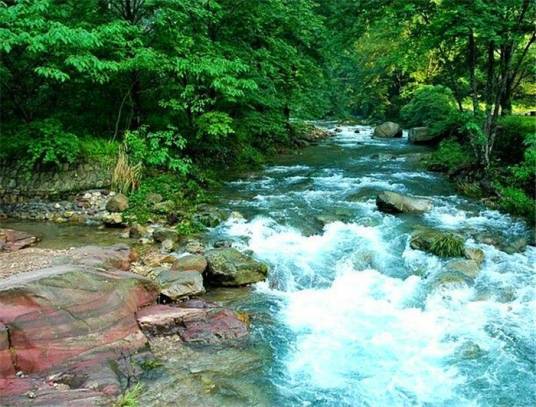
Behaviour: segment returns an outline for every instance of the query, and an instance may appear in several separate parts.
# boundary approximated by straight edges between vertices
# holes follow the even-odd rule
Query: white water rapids
[[[530,245],[521,253],[508,254],[485,241],[482,236],[498,236],[505,245],[528,235],[524,223],[457,195],[443,176],[415,168],[410,155],[423,149],[408,146],[406,140],[373,140],[367,127],[344,127],[342,132],[323,144],[306,149],[301,156],[288,158],[247,179],[230,182],[227,188],[228,205],[246,214],[248,220],[231,221],[213,231],[214,238],[231,238],[236,247],[250,250],[271,268],[269,280],[256,286],[257,294],[268,302],[272,324],[255,323],[258,341],[269,346],[273,355],[271,364],[263,371],[275,391],[274,404],[288,406],[536,406],[536,249]],[[408,247],[412,230],[422,225],[465,235],[467,245],[480,248],[486,253],[480,273],[474,280],[447,284],[434,284],[447,260]],[[425,215],[387,215],[376,211],[374,196],[381,189],[431,197],[435,208]],[[377,154],[395,155],[382,160]]]

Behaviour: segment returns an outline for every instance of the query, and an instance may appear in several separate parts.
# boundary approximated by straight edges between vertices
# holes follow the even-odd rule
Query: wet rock
[[[476,278],[480,272],[480,265],[474,260],[454,260],[446,264],[445,269],[447,273],[458,273],[463,275],[472,279]]]
[[[179,271],[196,271],[201,273],[205,272],[208,264],[204,256],[198,255],[186,255],[178,258],[173,262],[172,269]]]
[[[162,243],[161,241],[161,251],[164,253],[170,253],[175,250],[176,244],[173,240],[169,239],[165,239]]]
[[[226,240],[217,240],[219,241],[215,241],[213,245],[216,248],[228,248],[232,247],[232,241]]]
[[[478,265],[480,265],[484,262],[485,256],[483,250],[476,248],[465,248],[464,250],[464,254],[467,259],[475,261]]]
[[[430,132],[428,127],[417,127],[409,129],[408,134],[408,141],[413,144],[428,144],[437,141],[438,136]]]
[[[184,297],[189,297],[199,295],[204,293],[205,289],[203,285],[203,278],[201,273],[196,271],[182,271],[172,270],[165,268],[159,268],[152,272],[156,281],[160,287],[161,293],[175,301]]]
[[[506,253],[511,254],[519,253],[525,251],[525,250],[527,246],[527,239],[520,237],[522,238],[513,239],[513,240],[506,243],[503,248]]]
[[[402,137],[402,129],[400,125],[396,123],[392,122],[386,122],[374,128],[373,137],[378,138],[397,138]]]
[[[136,324],[135,312],[140,308],[154,302],[158,293],[157,287],[149,280],[134,274],[113,269],[105,270],[87,266],[87,263],[63,265],[11,277],[0,282],[0,319],[9,332],[10,338],[9,349],[16,357],[16,368],[26,373],[41,372],[60,365],[82,354],[93,351],[120,349],[135,351],[145,346],[146,340]],[[96,363],[101,362],[101,358],[94,355],[91,359]]]
[[[105,225],[112,226],[122,226],[124,223],[122,214],[118,212],[113,213],[105,214],[102,218],[102,220]],[[57,218],[56,222],[61,223]]]
[[[36,236],[33,236],[25,232],[13,230],[14,229],[4,229],[0,228],[0,252],[3,251],[11,252],[35,245],[39,240]]]
[[[155,305],[141,310],[138,314],[138,322],[142,330],[149,336],[160,336],[179,335],[182,341],[191,343],[208,344],[215,344],[230,340],[243,338],[249,335],[247,324],[240,315],[230,310],[217,307],[184,308],[164,305]]]
[[[465,255],[464,246],[464,241],[462,237],[453,233],[440,231],[431,229],[422,229],[412,234],[410,242],[410,247],[415,250],[419,250],[431,253],[437,256],[444,257],[460,257]]]
[[[204,253],[205,249],[204,245],[203,244],[200,240],[191,238],[187,239],[184,246],[184,250],[189,253],[196,254],[200,254]]]
[[[257,261],[233,248],[219,248],[210,250],[206,252],[206,258],[208,262],[207,273],[207,278],[210,283],[214,285],[225,286],[240,286],[257,282],[262,281],[266,278],[268,270],[266,265]]]
[[[213,206],[203,204],[198,206],[196,212],[193,217],[194,220],[203,225],[207,227],[214,227],[218,225],[227,218],[227,213],[220,209]]]
[[[153,233],[153,239],[158,242],[162,242],[166,240],[170,240],[174,242],[177,242],[179,238],[179,234],[178,233],[175,229],[169,228],[157,228]]]
[[[142,237],[147,233],[147,229],[143,226],[138,223],[135,223],[130,227],[129,232],[129,237],[131,238],[138,239]]]
[[[334,132],[336,133],[340,133],[344,130],[342,128],[338,127],[334,129]]]
[[[427,199],[417,198],[389,191],[384,191],[377,195],[376,204],[379,210],[383,212],[395,214],[400,213],[422,213],[431,210],[433,206],[431,201]]]
[[[397,157],[396,155],[388,153],[379,153],[371,155],[371,158],[376,160],[383,161],[388,161],[396,159]]]
[[[128,202],[128,199],[124,194],[118,193],[110,198],[107,202],[106,205],[106,210],[110,212],[122,212],[129,208]]]

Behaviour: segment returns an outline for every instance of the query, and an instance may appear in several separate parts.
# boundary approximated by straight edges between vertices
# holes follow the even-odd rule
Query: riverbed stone
[[[123,193],[119,193],[115,195],[111,197],[110,197],[106,204],[106,210],[110,212],[122,212],[129,208],[128,199]]]
[[[158,242],[162,242],[166,240],[170,240],[174,242],[177,242],[179,238],[179,234],[178,233],[175,229],[169,228],[158,228],[154,230],[153,235],[153,239]]]
[[[160,292],[174,301],[186,297],[196,296],[204,293],[205,289],[203,283],[203,278],[201,273],[196,271],[182,271],[174,270],[162,267],[157,269],[152,272],[156,281],[160,287]]]
[[[247,320],[238,313],[200,300],[193,302],[186,302],[182,306],[156,305],[141,310],[138,314],[138,322],[141,328],[149,337],[168,336],[178,335],[183,342],[202,344],[218,344],[226,341],[244,338],[249,335]]]
[[[484,251],[478,248],[469,248],[465,247],[464,252],[465,258],[471,260],[475,261],[478,265],[480,265],[484,262],[485,256],[485,255]]]
[[[208,263],[207,272],[207,278],[210,284],[220,286],[241,286],[265,280],[267,275],[268,269],[266,265],[248,256],[233,248],[218,248],[207,251],[205,255]]]
[[[36,236],[31,235],[28,233],[11,229],[0,228],[0,252],[3,251],[13,252],[27,247],[35,245],[39,240]]]
[[[474,260],[454,260],[446,264],[445,271],[450,272],[460,273],[470,278],[476,278],[480,272],[480,265]]]
[[[380,211],[393,214],[404,213],[422,213],[431,210],[433,206],[431,200],[427,199],[417,198],[390,191],[384,191],[377,195],[376,204]]]
[[[122,214],[118,212],[113,212],[115,213],[108,213],[104,215],[103,214],[102,220],[105,225],[112,226],[120,226],[124,224],[123,218]],[[55,219],[57,223],[61,223],[59,219]]]
[[[427,144],[432,143],[436,141],[438,137],[437,135],[431,133],[428,127],[415,127],[408,130],[408,141],[413,144]]]
[[[402,137],[402,129],[400,125],[396,123],[392,122],[386,122],[374,128],[373,137],[378,138],[398,138]]]
[[[205,257],[201,255],[188,254],[178,258],[173,262],[172,269],[179,271],[196,271],[200,273],[204,273],[208,265],[208,263]]]

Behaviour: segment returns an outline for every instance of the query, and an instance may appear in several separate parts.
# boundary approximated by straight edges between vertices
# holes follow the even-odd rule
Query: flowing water
[[[223,380],[216,372],[211,378],[214,405],[340,406],[536,406],[536,295],[535,248],[529,246],[523,253],[509,254],[481,241],[489,235],[506,245],[531,233],[524,223],[459,196],[443,176],[417,168],[414,155],[427,149],[409,145],[406,140],[372,140],[370,127],[346,127],[336,136],[316,146],[306,148],[297,155],[279,157],[277,163],[247,177],[229,182],[221,192],[222,204],[244,214],[248,220],[230,221],[211,231],[210,239],[232,239],[235,247],[249,250],[272,268],[267,282],[256,285],[251,295],[243,296],[233,304],[253,313],[253,339],[248,351],[259,355],[255,363],[236,364]],[[447,261],[409,247],[409,233],[422,226],[464,234],[468,246],[482,248],[486,257],[479,276],[473,280],[438,285],[437,278]],[[423,215],[390,215],[377,212],[374,197],[381,189],[431,197],[435,209]],[[155,387],[155,392],[172,392],[169,379],[165,389]]]

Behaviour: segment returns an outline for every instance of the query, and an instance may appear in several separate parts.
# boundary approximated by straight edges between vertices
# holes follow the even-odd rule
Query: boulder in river
[[[402,137],[403,132],[401,127],[399,124],[392,122],[386,122],[374,128],[373,137],[378,138],[398,138]]]
[[[411,237],[410,246],[412,249],[425,251],[440,257],[462,257],[465,255],[464,246],[464,241],[462,237],[453,233],[429,229],[424,229],[414,233]],[[470,254],[478,255],[477,254],[472,252]]]
[[[106,210],[110,212],[122,212],[129,208],[128,199],[124,194],[119,193],[109,198],[109,199],[106,204]]]
[[[0,252],[3,251],[13,252],[36,244],[40,240],[35,236],[33,236],[25,232],[13,230],[14,229],[4,229],[0,228]]]
[[[152,272],[156,281],[159,285],[161,294],[162,294],[174,301],[184,297],[189,297],[199,295],[204,293],[205,289],[203,285],[203,278],[201,273],[196,271],[179,271],[161,267]]]
[[[428,127],[417,127],[409,129],[408,134],[408,142],[415,144],[427,144],[435,142],[438,138],[438,136],[431,133]]]
[[[376,204],[379,210],[383,212],[395,214],[400,213],[419,213],[426,212],[432,209],[433,206],[431,200],[428,199],[416,198],[390,191],[384,191],[377,195]]]
[[[207,273],[207,278],[210,284],[221,286],[241,286],[265,280],[268,270],[266,265],[244,254],[233,248],[218,248],[207,251],[205,255],[208,262]]]

